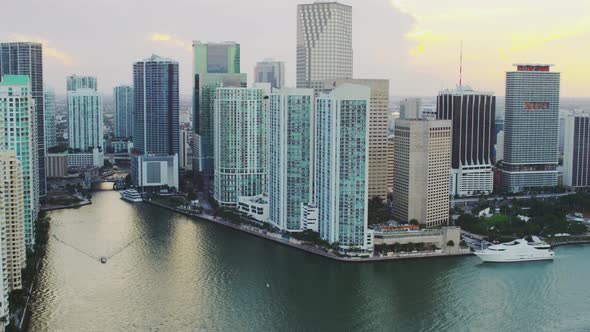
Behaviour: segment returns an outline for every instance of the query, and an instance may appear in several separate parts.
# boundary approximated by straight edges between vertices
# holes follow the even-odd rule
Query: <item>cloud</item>
[[[162,33],[152,33],[148,36],[148,40],[155,42],[163,43],[174,47],[181,48],[185,49],[190,51],[192,48],[192,44],[189,42],[179,39],[175,38],[174,36]]]
[[[66,53],[54,47],[50,47],[50,41],[46,39],[34,36],[19,34],[10,34],[9,38],[15,41],[22,42],[38,42],[43,44],[43,53],[44,57],[53,58],[63,63],[64,65],[69,66],[74,65],[74,61],[72,57]]]

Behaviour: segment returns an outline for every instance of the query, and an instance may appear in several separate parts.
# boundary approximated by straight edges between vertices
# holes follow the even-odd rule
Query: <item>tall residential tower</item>
[[[38,157],[36,128],[37,126],[35,114],[35,102],[32,96],[31,86],[29,77],[25,75],[3,75],[0,84],[0,150],[11,150],[16,152],[16,157],[20,164],[22,174],[24,217],[24,237],[26,246],[32,249],[35,243],[35,223],[39,210],[39,193],[38,186],[39,172],[37,159]]]
[[[267,128],[268,96],[270,92],[270,84],[260,83],[251,88],[218,88],[216,92],[214,118],[215,158],[214,198],[220,205],[229,206],[237,205],[239,196],[253,196],[261,194],[267,191],[267,173],[268,161]]]
[[[7,75],[24,75],[28,76],[31,87],[31,93],[35,107],[34,111],[36,127],[36,137],[35,139],[38,158],[35,162],[37,162],[37,169],[38,173],[36,183],[38,186],[38,192],[40,197],[46,197],[45,154],[45,143],[44,124],[43,95],[43,69],[42,44],[33,42],[11,42],[7,43],[0,43],[0,76]]]
[[[207,43],[199,41],[193,41],[193,129],[195,133],[195,149],[193,155],[193,169],[196,175],[214,176],[214,107],[217,87],[247,87],[246,74],[240,74],[240,45],[235,42]]]
[[[318,209],[319,231],[321,238],[331,243],[338,243],[340,247],[345,249],[356,248],[367,251],[372,250],[372,234],[368,229],[368,212],[369,126],[370,102],[371,91],[369,87],[351,84],[343,84],[328,94],[321,94],[316,103],[315,132],[314,202]]]
[[[67,78],[67,89],[68,129],[69,147],[73,149],[78,149],[82,151],[89,151],[97,147],[104,151],[103,122],[103,99],[96,89],[96,78],[93,77],[73,75]]]
[[[141,154],[156,154],[173,155],[179,153],[179,71],[178,62],[171,59],[161,57],[156,55],[133,63],[133,79],[134,103],[133,122],[134,126],[133,133],[134,150]]]
[[[281,230],[292,231],[302,231],[301,218],[301,205],[311,201],[312,185],[312,170],[314,106],[315,101],[313,89],[285,89],[273,92],[270,97],[269,120],[269,174],[268,178],[269,196],[269,221]]]
[[[120,86],[113,87],[113,108],[115,116],[115,136],[121,138],[128,138],[133,137],[133,112],[134,106],[133,91],[133,87],[125,85]]]

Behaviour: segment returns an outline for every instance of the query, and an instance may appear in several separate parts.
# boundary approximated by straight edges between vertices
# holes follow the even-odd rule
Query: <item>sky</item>
[[[400,96],[434,96],[442,89],[455,87],[459,80],[460,49],[463,42],[463,84],[478,90],[492,91],[501,96],[505,94],[505,72],[511,70],[513,63],[527,62],[556,64],[552,70],[562,72],[561,96],[576,97],[590,96],[590,0],[479,0],[341,0],[353,8],[354,78],[390,78],[390,94]],[[286,62],[286,85],[295,86],[296,4],[313,2],[293,0],[20,0],[4,3],[0,41],[41,41],[44,45],[44,67],[45,83],[55,88],[58,94],[65,93],[65,77],[72,74],[97,76],[100,92],[111,95],[113,86],[132,83],[132,63],[154,53],[180,62],[180,90],[183,95],[191,94],[191,41],[238,41],[241,45],[241,71],[249,74],[249,81],[256,62],[270,57]]]

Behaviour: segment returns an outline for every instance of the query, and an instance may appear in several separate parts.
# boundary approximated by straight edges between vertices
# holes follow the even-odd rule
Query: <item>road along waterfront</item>
[[[117,191],[94,192],[93,204],[76,209],[52,211],[51,235],[32,303],[31,331],[214,331],[355,330],[359,331],[382,330],[425,331],[456,330],[587,330],[590,326],[587,310],[590,305],[586,282],[590,277],[589,246],[573,246],[556,248],[556,261],[508,264],[484,264],[476,257],[385,262],[378,264],[346,264],[242,234],[216,224],[192,219],[145,203],[131,204],[120,199]],[[116,255],[103,264],[56,240],[54,236],[96,257]]]

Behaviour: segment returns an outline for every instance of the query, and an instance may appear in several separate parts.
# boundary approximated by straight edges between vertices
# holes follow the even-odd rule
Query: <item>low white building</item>
[[[302,229],[303,231],[308,230],[316,232],[319,232],[318,217],[318,208],[316,205],[309,203],[302,203],[301,206],[301,211]]]
[[[269,198],[265,193],[260,195],[252,196],[242,196],[238,197],[238,207],[239,211],[246,213],[249,217],[253,219],[261,222],[268,223],[269,217]]]
[[[98,148],[93,148],[91,152],[69,153],[67,155],[67,161],[68,167],[84,167],[88,166],[103,167],[104,165],[104,154],[102,150]]]
[[[177,191],[179,187],[179,179],[178,172],[179,168],[178,159],[178,154],[172,155],[133,155],[131,168],[133,184],[137,187],[162,187],[167,186],[170,188],[174,187]]]

